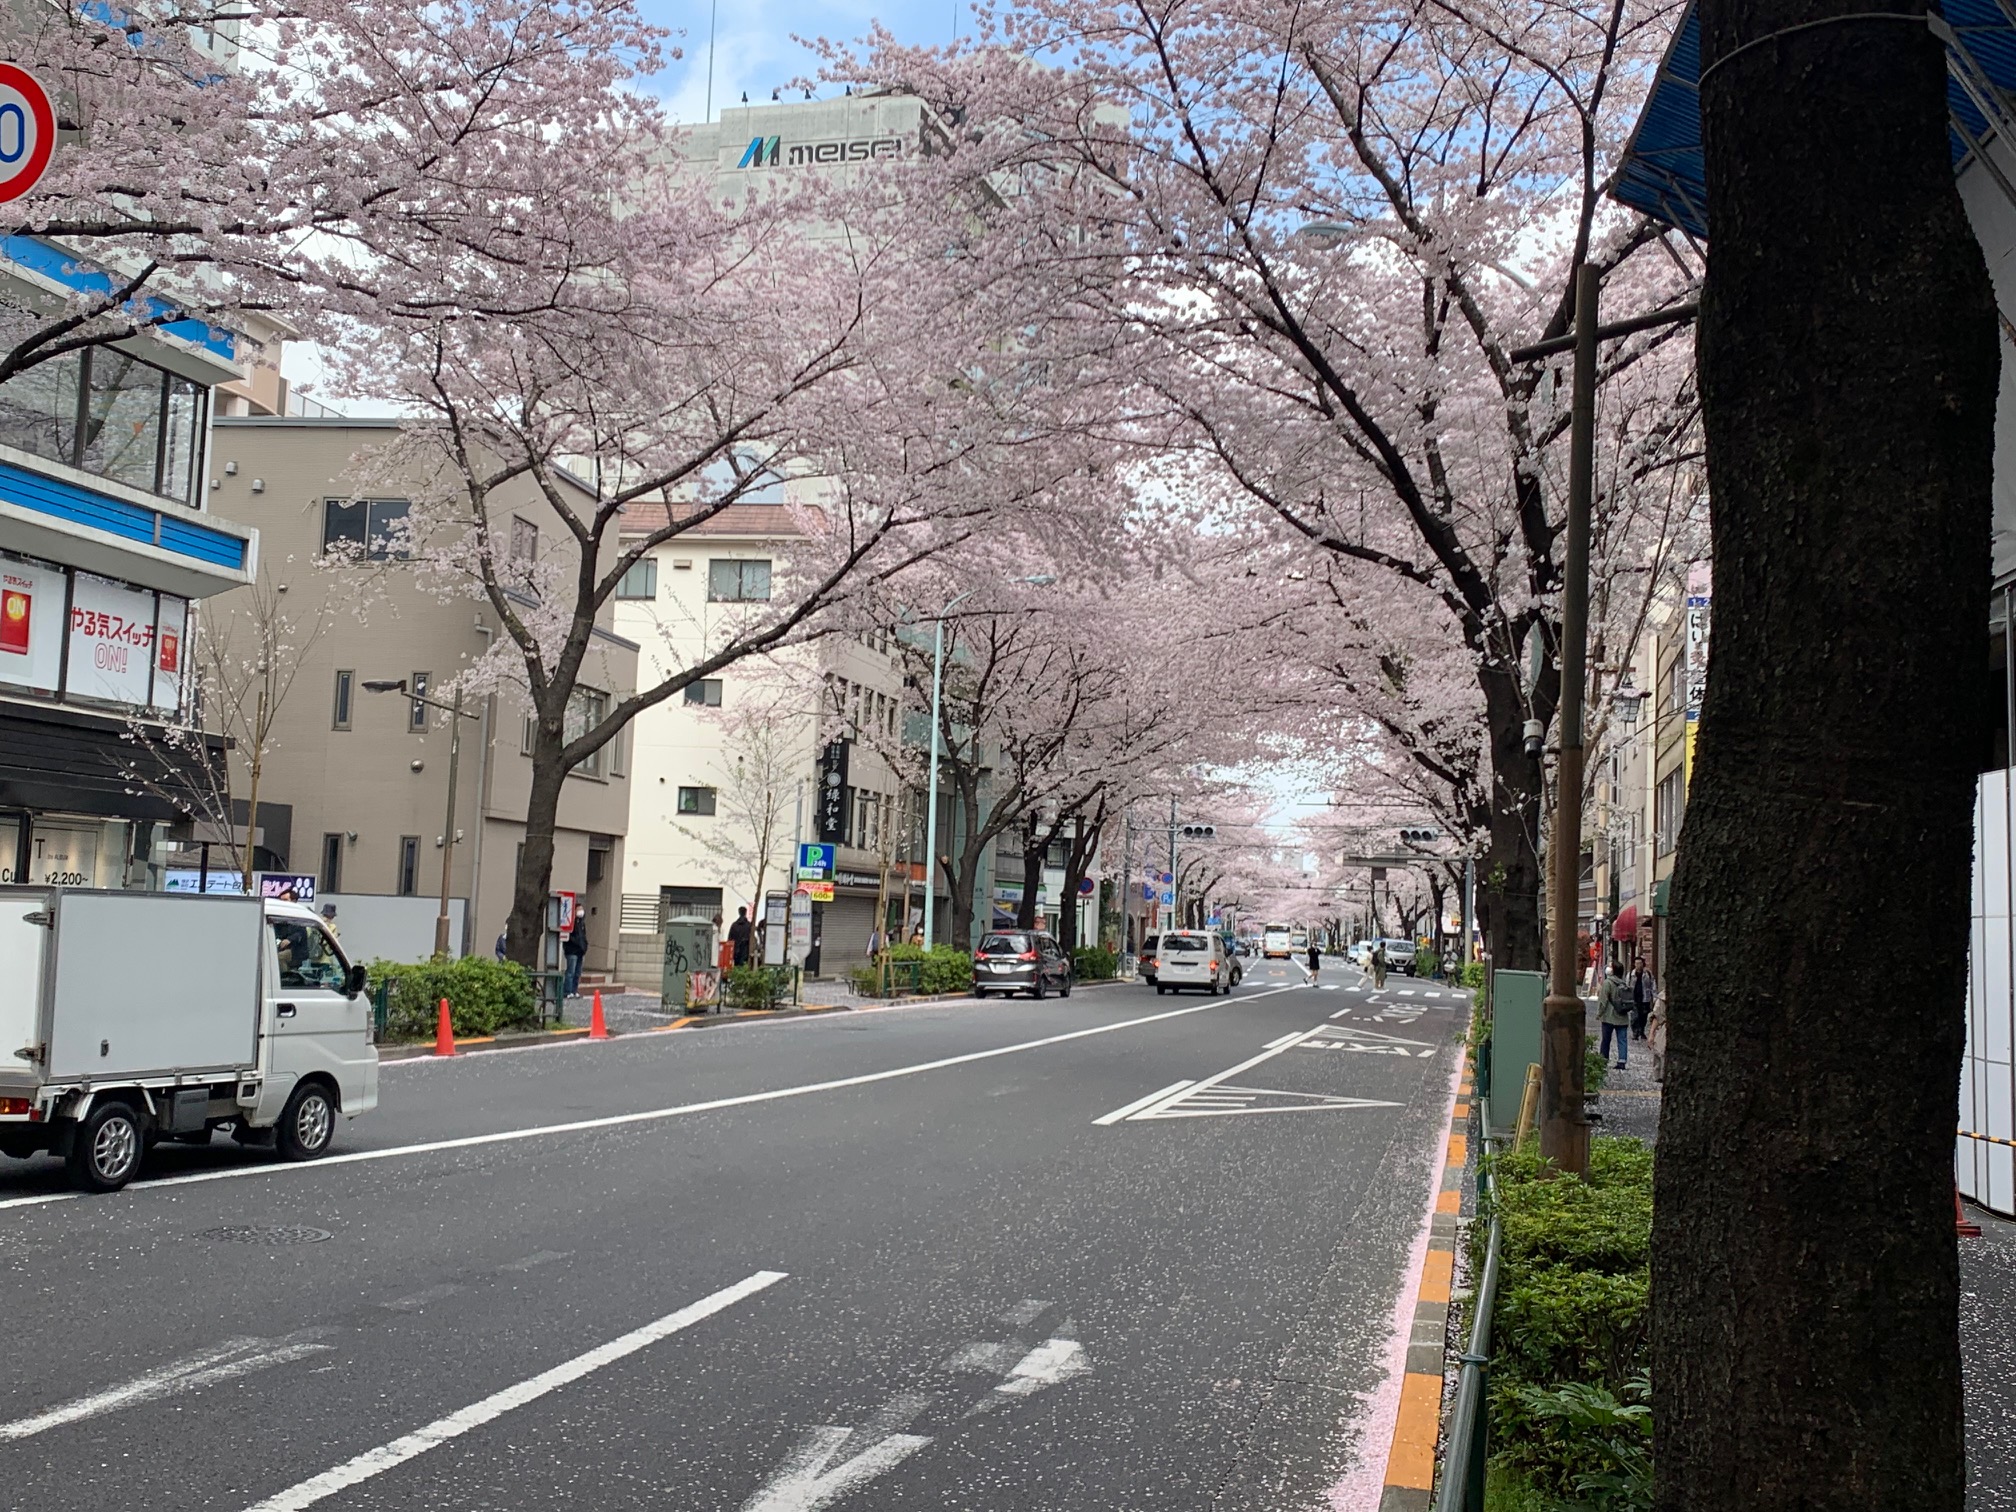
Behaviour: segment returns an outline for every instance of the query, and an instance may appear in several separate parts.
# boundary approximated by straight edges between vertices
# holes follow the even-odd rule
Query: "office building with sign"
[[[110,888],[159,886],[170,851],[190,825],[190,794],[207,788],[223,749],[191,728],[190,643],[204,601],[254,581],[260,561],[257,531],[214,513],[205,466],[213,392],[244,377],[234,333],[191,319],[166,319],[147,335],[47,358],[0,385],[0,879]],[[109,287],[109,276],[48,241],[17,235],[0,247],[0,298],[36,310]]]

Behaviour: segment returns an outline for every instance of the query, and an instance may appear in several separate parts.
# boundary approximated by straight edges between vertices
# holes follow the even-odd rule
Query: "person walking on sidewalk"
[[[1632,1005],[1631,1020],[1631,1037],[1642,1042],[1647,1039],[1647,1025],[1657,993],[1657,982],[1652,972],[1648,969],[1645,957],[1641,954],[1635,957],[1634,968],[1630,978],[1630,988]]]
[[[728,938],[732,948],[734,967],[742,967],[750,964],[753,930],[746,907],[738,907],[736,922],[729,927]]]
[[[1600,1055],[1608,1061],[1613,1038],[1616,1046],[1615,1068],[1625,1070],[1628,1060],[1629,1028],[1632,1016],[1629,984],[1622,973],[1621,963],[1612,962],[1608,973],[1602,982],[1599,994]]]

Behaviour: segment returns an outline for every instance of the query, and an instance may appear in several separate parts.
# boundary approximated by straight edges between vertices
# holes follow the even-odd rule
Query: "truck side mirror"
[[[366,989],[368,975],[366,966],[362,963],[349,965],[344,988],[347,997],[354,998]]]

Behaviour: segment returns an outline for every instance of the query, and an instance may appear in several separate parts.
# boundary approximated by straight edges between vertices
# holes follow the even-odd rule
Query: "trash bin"
[[[690,977],[694,971],[712,971],[717,949],[715,926],[711,919],[697,916],[683,916],[670,919],[665,923],[662,987],[664,1012],[675,1013],[682,1011],[688,1002]]]

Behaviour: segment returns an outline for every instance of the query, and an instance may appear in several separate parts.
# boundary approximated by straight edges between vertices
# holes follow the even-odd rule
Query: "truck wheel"
[[[311,1082],[297,1087],[287,1102],[275,1130],[275,1146],[282,1158],[292,1161],[316,1159],[327,1151],[333,1139],[336,1111],[335,1099],[324,1085]]]
[[[145,1146],[138,1116],[129,1105],[110,1101],[98,1104],[75,1129],[67,1164],[72,1183],[85,1191],[108,1193],[121,1189],[137,1173]]]

